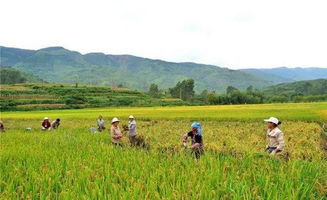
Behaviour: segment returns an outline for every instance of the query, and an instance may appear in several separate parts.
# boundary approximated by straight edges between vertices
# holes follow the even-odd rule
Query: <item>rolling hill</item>
[[[299,81],[298,81],[290,83],[284,83],[272,86],[262,89],[262,92],[267,95],[283,95],[281,94],[290,95],[301,95],[305,96],[312,95],[312,96],[317,95],[323,95],[327,94],[327,79],[315,79],[317,80]]]
[[[177,82],[189,78],[195,79],[195,92],[200,92],[205,89],[214,90],[218,92],[224,92],[227,86],[233,86],[242,90],[251,85],[258,89],[281,83],[322,78],[327,78],[327,69],[321,68],[289,68],[259,69],[232,70],[212,65],[199,64],[189,62],[179,63],[145,58],[128,55],[109,55],[101,53],[94,53],[82,54],[76,51],[71,51],[62,47],[52,47],[35,50],[29,50],[14,48],[0,46],[0,65],[5,66],[9,66],[34,75],[50,83],[76,83],[93,85],[114,86],[121,85],[128,88],[147,91],[151,83],[155,83],[159,85],[160,89],[167,89],[174,86]]]
[[[273,81],[277,84],[280,83],[297,81],[306,80],[322,79],[327,78],[327,68],[298,68],[300,67],[295,68],[279,67],[280,68],[262,69],[242,69],[241,71],[251,74],[258,77],[266,77]]]
[[[215,90],[221,92],[225,91],[226,87],[230,85],[238,88],[243,89],[251,85],[257,88],[261,88],[274,84],[272,82],[241,71],[222,68],[216,66],[192,63],[179,63],[169,62],[144,58],[128,55],[108,55],[101,53],[91,53],[83,55],[75,51],[71,51],[61,47],[51,47],[38,50],[27,50],[5,47],[1,47],[1,64],[7,66],[11,66],[20,70],[37,75],[44,80],[51,83],[78,83],[96,85],[106,85],[113,86],[122,84],[125,87],[141,90],[148,90],[150,84],[155,83],[159,85],[161,89],[167,89],[174,86],[177,82],[189,78],[193,78],[196,84],[195,88],[197,92],[207,89]]]

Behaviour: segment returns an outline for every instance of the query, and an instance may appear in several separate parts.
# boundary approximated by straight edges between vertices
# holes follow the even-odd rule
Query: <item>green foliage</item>
[[[151,97],[156,98],[160,98],[160,93],[158,87],[159,86],[155,84],[151,84],[149,90],[149,92],[148,92]]]
[[[240,91],[238,89],[232,86],[228,86],[226,89],[226,93],[228,94],[232,94],[234,92]]]
[[[194,80],[192,79],[188,79],[186,80],[181,81],[183,82],[178,82],[175,87],[171,88],[169,88],[169,91],[172,97],[179,98],[185,101],[191,101],[193,97],[195,92],[194,91]]]
[[[304,81],[300,81],[291,83],[287,83],[281,84],[274,86],[269,87],[262,90],[265,96],[266,96],[267,102],[290,102],[288,101],[298,102],[303,101],[301,102],[316,101],[326,101],[327,99],[326,97],[327,93],[327,79],[318,79],[316,80]]]
[[[241,91],[234,87],[230,86],[226,88],[226,94],[219,95],[213,92],[207,94],[205,102],[211,105],[222,104],[248,104],[271,103],[299,102],[308,102],[323,101],[327,101],[327,79],[317,79],[319,80],[303,81],[297,82],[284,84],[280,84],[276,86],[269,87],[261,90],[255,89],[251,86],[248,87],[246,91]]]
[[[9,84],[22,83],[26,82],[26,78],[24,77],[23,76],[20,71],[15,69],[9,68],[0,67],[0,84]]]
[[[19,70],[9,67],[4,67],[0,66],[0,84],[7,84],[26,83],[26,82],[33,83],[38,83],[45,82],[41,79],[31,74],[23,72]]]
[[[65,97],[64,102],[66,103],[64,104],[70,105],[79,104],[83,104],[87,102],[87,99],[85,97],[81,96],[73,95],[75,96],[71,96]]]
[[[248,92],[252,92],[254,89],[252,85],[248,86],[250,87],[247,87],[246,91]]]
[[[228,93],[219,95],[214,92],[208,93],[207,98],[207,102],[211,105],[222,104],[257,104],[264,103],[264,97],[263,93],[258,90],[254,90],[240,91],[238,89],[234,88],[229,88]]]
[[[212,93],[208,93],[206,97],[206,102],[208,102],[208,104],[213,105],[218,104],[220,103],[219,96],[214,92],[210,92]]]
[[[294,94],[298,96],[305,95],[305,96],[314,95],[322,95],[327,94],[327,79],[316,79],[318,80],[300,81],[290,83],[286,83],[280,84],[263,89],[264,93],[268,95],[276,95],[281,94],[294,95]]]
[[[134,90],[122,89],[116,89],[105,87],[83,86],[80,85],[76,88],[76,84],[72,85],[34,84],[21,84],[17,85],[2,85],[0,96],[0,111],[9,110],[14,110],[59,109],[68,109],[75,108],[96,107],[121,106],[152,106],[185,105],[189,105],[189,103],[172,99],[170,100],[153,98],[143,93]]]

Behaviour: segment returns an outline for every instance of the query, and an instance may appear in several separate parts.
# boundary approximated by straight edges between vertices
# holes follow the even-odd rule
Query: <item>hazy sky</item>
[[[252,67],[264,68],[284,66],[295,67],[299,66],[304,67],[327,67],[327,0],[223,0],[159,0],[87,0],[0,0],[0,16],[1,20],[0,45],[20,48],[37,49],[52,46],[61,46],[84,53],[93,52],[103,52],[107,54],[130,54],[139,56],[180,62],[187,61],[217,65],[236,69]]]

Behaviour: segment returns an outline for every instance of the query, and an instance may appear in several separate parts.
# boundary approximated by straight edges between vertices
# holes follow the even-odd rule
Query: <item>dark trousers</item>
[[[136,135],[134,136],[129,136],[129,140],[131,145],[133,146],[136,145],[137,140],[136,139]]]
[[[277,147],[268,147],[266,150],[269,154],[273,152],[273,151],[277,149]],[[281,150],[277,150],[276,154],[277,153],[282,151]]]

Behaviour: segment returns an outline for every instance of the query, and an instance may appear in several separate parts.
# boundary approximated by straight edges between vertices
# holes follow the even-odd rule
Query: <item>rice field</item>
[[[0,199],[327,199],[327,151],[326,140],[321,124],[327,121],[327,103],[308,103],[306,104],[281,104],[189,107],[120,108],[101,108],[93,109],[16,112],[1,112],[1,119],[5,122],[6,132],[0,134]],[[120,126],[127,124],[127,118],[131,113],[137,118],[139,135],[145,138],[147,148],[129,147],[127,136],[123,138],[123,147],[113,147],[108,130],[100,133],[92,133],[88,130],[95,125],[95,120],[100,113],[105,117],[107,130],[112,117],[116,116],[122,119]],[[265,132],[266,126],[262,119],[275,115],[283,121],[281,128],[285,134],[286,150],[275,157],[269,157],[264,151],[266,143]],[[190,130],[190,124],[194,121],[201,122],[204,132],[205,154],[199,159],[195,159],[188,149],[182,148],[181,135]],[[60,117],[62,122],[58,130],[44,132],[40,130],[41,119],[46,116],[52,119]],[[25,127],[31,127],[33,131],[25,131]]]

